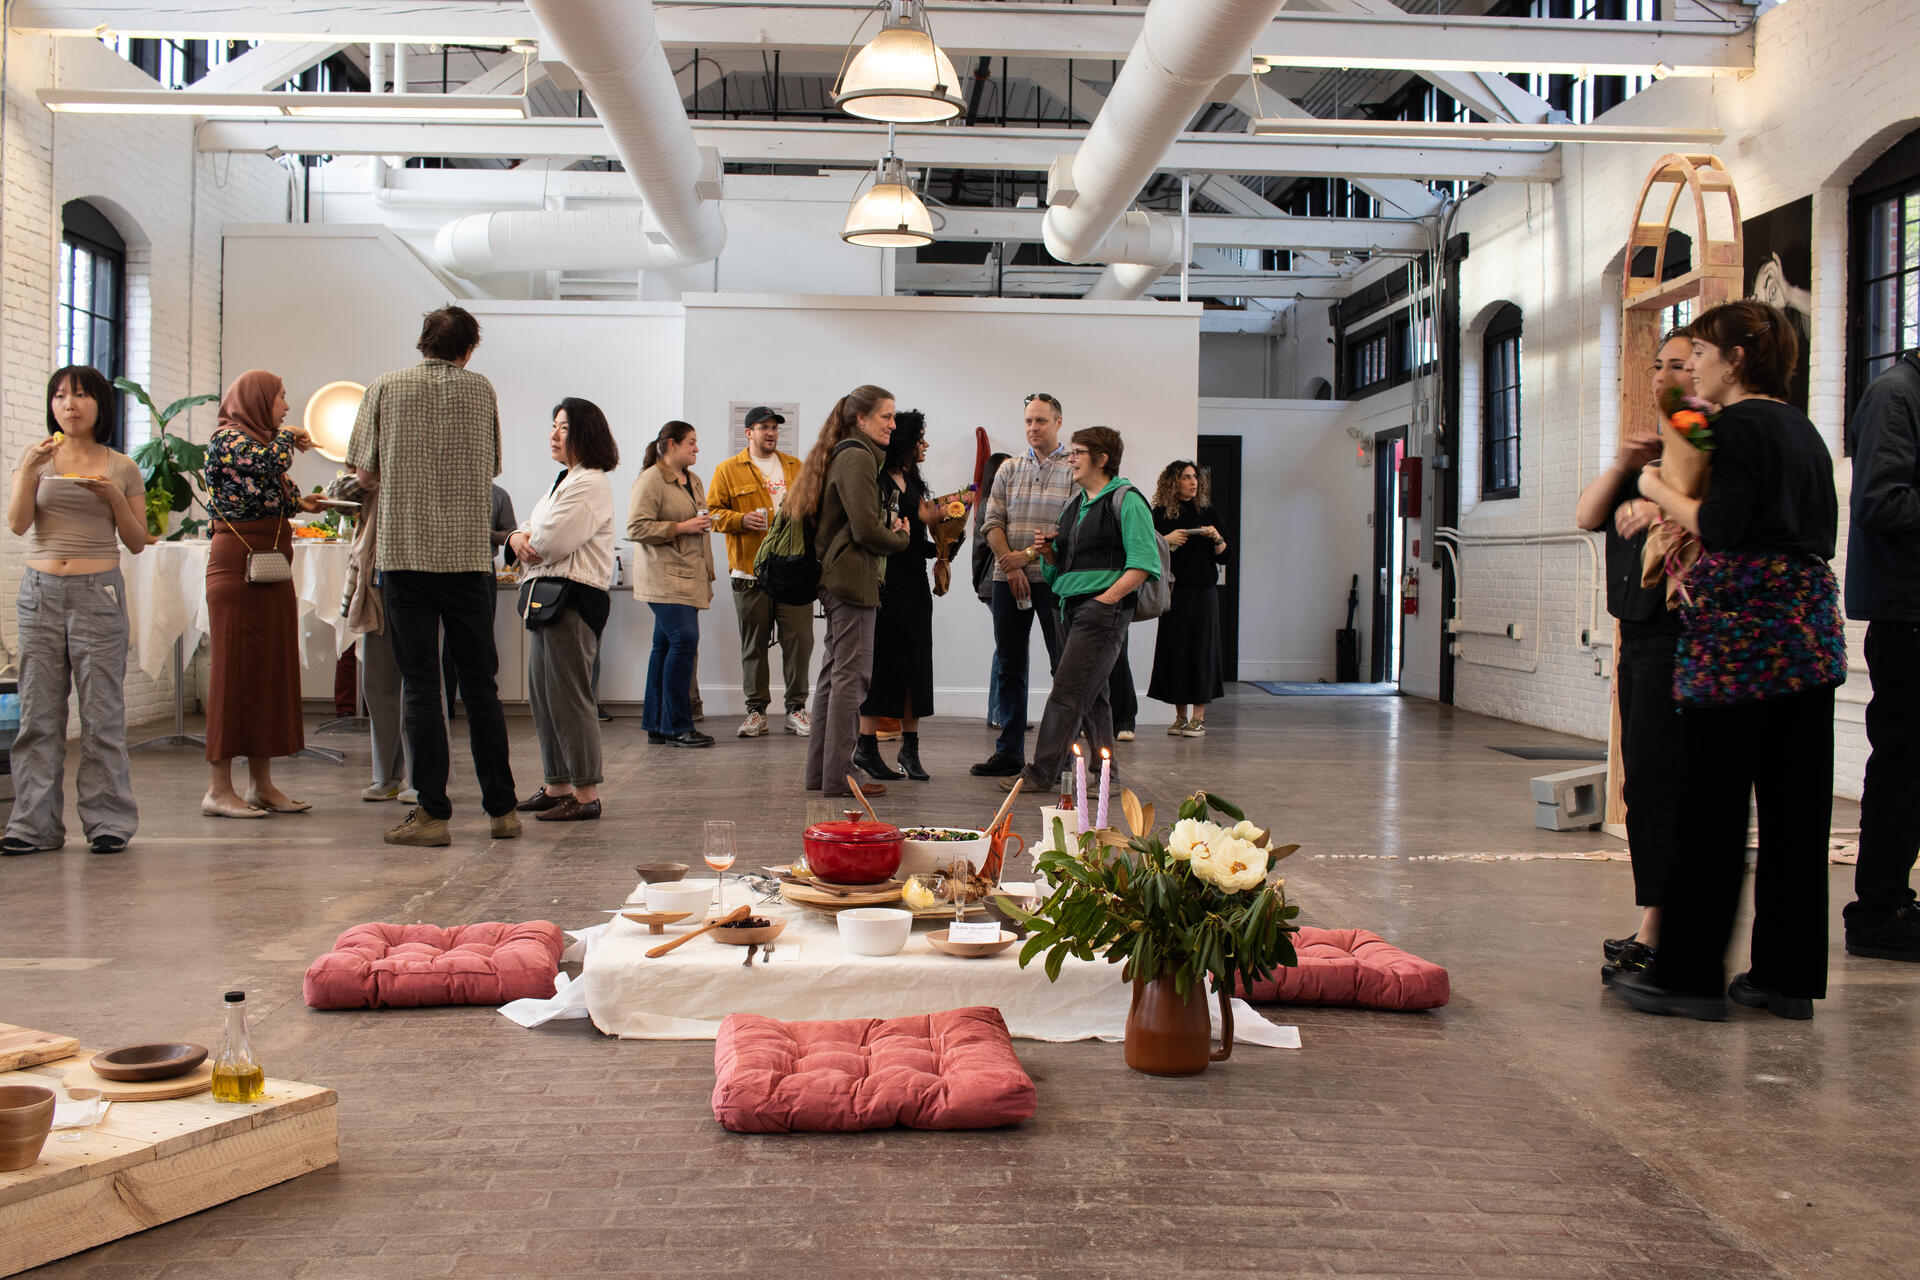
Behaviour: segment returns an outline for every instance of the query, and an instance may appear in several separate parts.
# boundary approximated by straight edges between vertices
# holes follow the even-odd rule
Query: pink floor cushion
[[[1450,997],[1448,972],[1444,968],[1391,945],[1375,934],[1364,930],[1301,927],[1293,940],[1300,964],[1278,970],[1270,979],[1255,983],[1250,996],[1243,988],[1240,993],[1253,1001],[1313,1005],[1337,1005],[1399,1011],[1422,1010],[1446,1005]]]
[[[715,1118],[728,1130],[745,1133],[861,1131],[899,1126],[930,1130],[986,1128],[1021,1123],[1035,1113],[1036,1089],[1014,1053],[1007,1026],[996,1007],[970,1007],[929,1015],[884,1020],[858,1019],[784,1022],[758,1015],[730,1013],[719,1028],[715,1053],[717,1080],[711,1101]]]
[[[497,1005],[524,997],[552,997],[564,943],[560,928],[550,922],[490,922],[444,928],[432,925],[361,924],[341,933],[332,950],[309,965],[303,984],[306,1005],[319,1010],[482,1004]]]

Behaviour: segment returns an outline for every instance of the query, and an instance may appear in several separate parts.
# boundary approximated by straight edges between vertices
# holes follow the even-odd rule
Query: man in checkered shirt
[[[501,446],[495,391],[486,378],[465,368],[480,340],[479,323],[464,309],[451,305],[426,315],[417,347],[426,359],[413,367],[383,374],[368,388],[359,410],[347,456],[363,486],[377,488],[376,567],[404,689],[405,727],[420,806],[385,834],[389,844],[436,847],[450,844],[449,750],[441,688],[441,633],[466,707],[472,753],[494,839],[520,835],[505,719],[497,691],[498,659],[493,636],[495,584],[491,535],[493,478],[501,472]]]

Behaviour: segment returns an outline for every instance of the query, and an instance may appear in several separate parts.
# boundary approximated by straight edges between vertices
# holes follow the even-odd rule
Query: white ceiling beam
[[[1751,26],[1724,22],[1630,23],[1393,13],[1314,13],[1285,10],[1255,42],[1250,52],[1286,66],[1453,71],[1643,74],[1662,61],[1678,75],[1744,74],[1754,69]],[[303,41],[505,44],[542,35],[525,5],[477,0],[341,0],[320,6],[307,0],[205,0],[197,4],[144,3],[140,0],[17,0],[9,10],[13,29],[67,36],[92,36],[101,26],[125,36]],[[928,6],[942,45],[951,55],[1124,60],[1141,30],[1145,9],[1088,5],[995,3],[953,0]],[[789,0],[776,8],[745,0],[656,0],[657,21],[663,42],[671,48],[809,51],[839,56],[869,6],[853,0]]]
[[[1424,68],[1419,71],[1422,77],[1487,120],[1532,123],[1547,121],[1554,113],[1546,102],[1520,89],[1502,75],[1487,75],[1467,70],[1452,71]],[[1403,17],[1405,13],[1391,0],[1312,0],[1321,10],[1338,14],[1352,14],[1391,18]]]
[[[548,65],[535,60],[525,62],[520,54],[509,54],[475,78],[449,92],[462,95],[492,95],[496,94],[521,95],[548,78]]]
[[[1360,143],[1310,142],[1205,133],[1179,135],[1160,166],[1168,173],[1243,175],[1337,175],[1354,179],[1393,178],[1554,181],[1562,172],[1558,152],[1496,143],[1444,142],[1405,146]],[[198,132],[199,151],[261,154],[274,147],[291,154],[353,154],[536,159],[559,156],[604,156],[613,153],[600,122],[535,118],[504,123],[411,123],[286,120],[270,121],[209,120]],[[717,149],[723,159],[746,163],[868,166],[885,148],[887,129],[868,125],[694,120],[697,144]],[[1084,130],[913,127],[899,128],[897,150],[911,167],[1046,171],[1056,157],[1074,152],[1084,139]]]
[[[321,41],[294,44],[274,43],[257,46],[228,62],[213,68],[188,87],[192,92],[235,92],[250,93],[277,90],[288,82],[344,48],[345,44]]]
[[[1359,174],[1344,174],[1359,188],[1410,217],[1428,217],[1440,208],[1442,200],[1419,181]],[[1306,121],[1319,119],[1300,105],[1281,95],[1259,92],[1258,77],[1249,76],[1245,85],[1240,86],[1230,103],[1252,119],[1281,117]]]
[[[1277,215],[1260,217],[1196,215],[1191,218],[1193,241],[1196,245],[1226,248],[1283,249],[1293,251],[1369,251],[1375,249],[1405,252],[1424,251],[1428,246],[1425,229],[1419,222],[1397,220],[1309,218]],[[937,208],[936,238],[943,241],[1040,242],[1044,210]]]
[[[895,289],[965,293],[1082,293],[1104,273],[1102,267],[1023,267],[998,270],[991,264],[921,264],[901,260],[895,267]],[[1291,299],[1297,294],[1344,294],[1348,284],[1342,277],[1284,272],[1267,273],[1199,270],[1189,272],[1189,294],[1198,296]],[[1156,282],[1149,290],[1151,296],[1177,297],[1180,286],[1178,270]]]

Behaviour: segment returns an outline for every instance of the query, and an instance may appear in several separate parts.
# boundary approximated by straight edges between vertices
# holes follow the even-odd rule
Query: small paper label
[[[969,923],[954,923],[948,930],[948,941],[954,943],[993,943],[999,941],[1001,936],[1000,926],[995,922]]]

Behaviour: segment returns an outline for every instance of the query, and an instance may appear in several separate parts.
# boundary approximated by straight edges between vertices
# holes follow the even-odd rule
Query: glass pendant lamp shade
[[[957,88],[958,78],[949,57],[936,45],[911,0],[900,0],[898,13],[846,66],[834,94],[834,104],[851,115],[872,120],[899,123],[926,123],[951,119],[965,107]]]
[[[903,162],[890,154],[881,163],[872,186],[853,201],[841,233],[842,239],[849,243],[870,247],[894,248],[919,246],[934,241],[931,218],[924,204],[907,183]]]
[[[325,385],[315,392],[307,404],[304,415],[304,424],[312,439],[316,451],[335,463],[344,462],[358,411],[365,392],[365,387],[353,381],[336,381]]]

